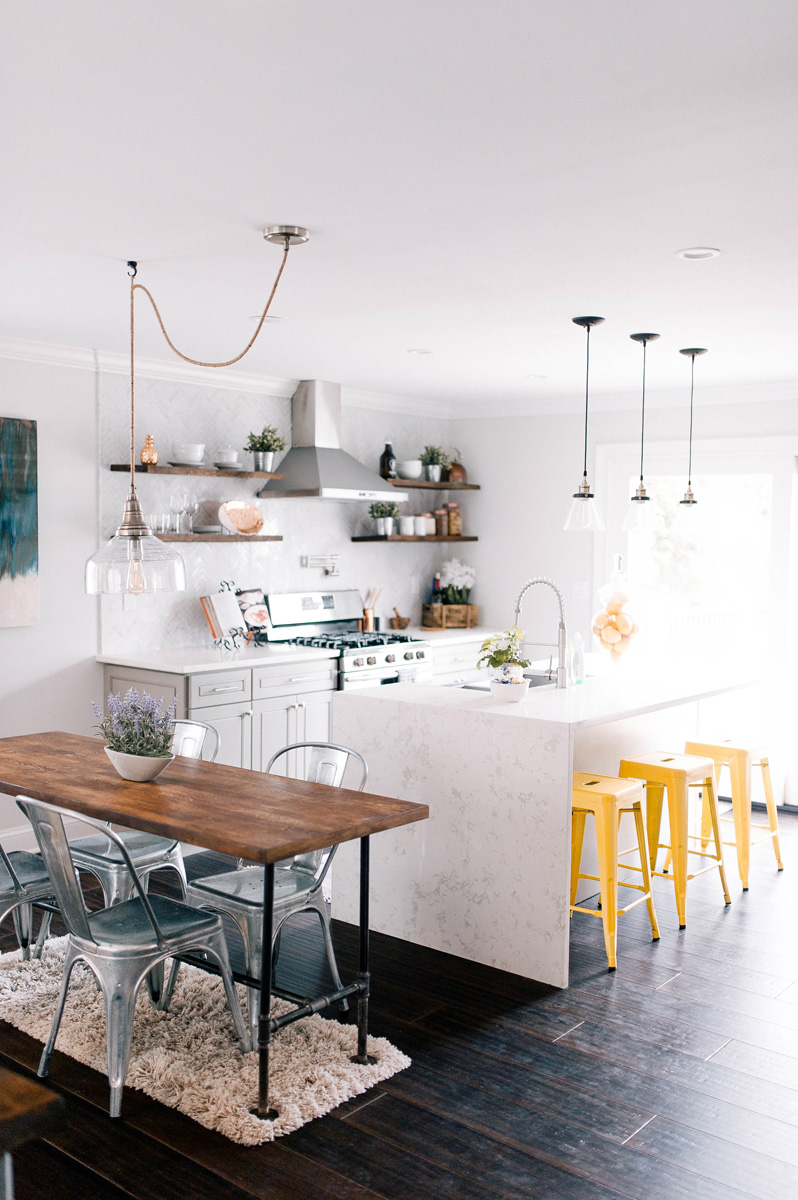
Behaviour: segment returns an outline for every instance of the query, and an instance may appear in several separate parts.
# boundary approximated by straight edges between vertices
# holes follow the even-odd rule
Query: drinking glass
[[[174,532],[178,534],[182,533],[182,515],[186,511],[187,503],[187,497],[185,493],[175,493],[170,496],[170,507],[171,511],[174,515]]]
[[[187,521],[187,531],[189,534],[193,533],[193,519],[199,508],[199,502],[196,493],[190,492],[185,494],[185,510]]]

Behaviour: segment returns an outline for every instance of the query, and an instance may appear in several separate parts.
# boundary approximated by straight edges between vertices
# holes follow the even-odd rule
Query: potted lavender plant
[[[144,691],[141,696],[135,688],[130,688],[122,699],[120,694],[109,693],[107,704],[108,712],[105,717],[96,702],[91,704],[99,720],[97,727],[107,741],[105,751],[115,769],[122,778],[137,782],[153,781],[174,758],[171,749],[174,731],[175,700],[162,712],[163,702]]]

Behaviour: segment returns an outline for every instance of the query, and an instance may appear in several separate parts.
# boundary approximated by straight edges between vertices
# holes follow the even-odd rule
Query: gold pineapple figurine
[[[152,465],[156,465],[158,461],[158,452],[155,446],[152,434],[147,434],[145,440],[145,442],[140,454],[141,463],[146,466]]]

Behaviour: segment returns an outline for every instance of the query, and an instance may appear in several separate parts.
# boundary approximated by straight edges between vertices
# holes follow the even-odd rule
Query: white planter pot
[[[375,520],[376,532],[377,536],[385,536],[385,518],[377,517]]]
[[[395,519],[391,517],[383,518],[385,536],[389,536],[393,535],[394,531]]]
[[[118,774],[124,779],[137,782],[146,782],[151,781],[158,777],[168,764],[173,761],[174,755],[162,757],[151,757],[136,755],[115,751],[106,746],[105,752]]]
[[[424,477],[427,482],[440,482],[442,469],[441,464],[424,464]]]
[[[525,679],[519,682],[491,680],[490,685],[491,692],[494,698],[503,702],[517,702],[522,700],[526,697],[529,686],[529,681]]]
[[[524,668],[519,665],[506,663],[494,670],[494,679],[499,682],[503,682],[512,681],[518,683],[523,680],[523,676]]]

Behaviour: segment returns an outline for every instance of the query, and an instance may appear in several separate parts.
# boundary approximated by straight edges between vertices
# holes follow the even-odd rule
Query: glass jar
[[[455,502],[450,502],[445,505],[447,512],[447,520],[448,536],[453,537],[458,537],[462,535],[462,512],[459,504]]]
[[[434,511],[436,526],[436,536],[443,537],[448,536],[448,512],[446,508],[442,508]]]

